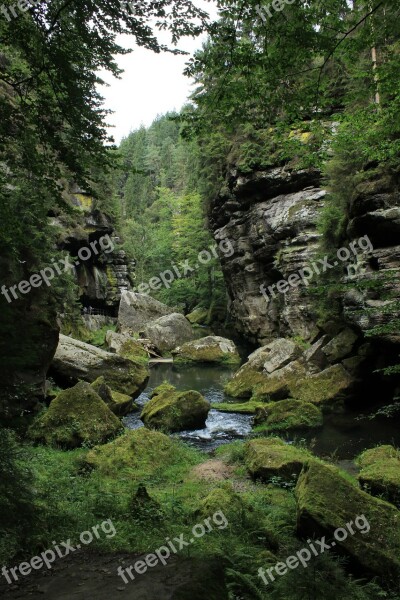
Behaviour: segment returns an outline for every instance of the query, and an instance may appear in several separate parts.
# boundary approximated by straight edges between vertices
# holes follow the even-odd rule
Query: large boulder
[[[230,365],[240,364],[240,357],[237,349],[235,345],[231,340],[217,336],[209,336],[190,342],[186,343],[172,351],[175,363],[210,363]]]
[[[210,403],[198,392],[193,390],[189,391],[179,392],[171,385],[167,384],[163,384],[153,391],[151,399],[145,406],[141,415],[141,419],[148,428],[171,432],[200,429],[204,428],[210,408]]]
[[[288,481],[292,481],[298,477],[305,463],[312,459],[312,455],[307,451],[285,443],[284,441],[278,438],[253,439],[245,445],[245,463],[250,475],[254,478],[259,478],[264,480],[268,480],[274,477],[278,477]]]
[[[358,476],[361,485],[374,495],[380,495],[390,502],[398,504],[400,501],[400,450],[397,449],[390,445],[384,445],[363,452],[357,459],[357,463],[361,470]]]
[[[343,534],[335,538],[335,544],[365,570],[385,576],[400,575],[400,512],[392,505],[380,499],[373,497],[361,490],[336,468],[315,461],[306,464],[297,484],[296,495],[298,508],[297,525],[299,534],[307,538],[326,536],[331,539],[337,529],[346,529],[346,525],[351,524],[354,534],[348,531],[345,540]],[[365,528],[357,527],[357,518],[361,518],[365,523]]]
[[[37,417],[29,431],[29,436],[35,441],[70,449],[89,444],[91,445],[102,444],[122,431],[123,427],[118,419],[88,383],[81,382],[72,388],[61,392],[51,403],[48,409],[42,414]]]
[[[122,294],[119,308],[118,319],[118,328],[120,332],[137,333],[143,329],[149,322],[164,316],[175,312],[173,309],[147,295],[127,291]]]
[[[141,363],[124,358],[66,336],[60,334],[60,341],[52,365],[52,373],[55,379],[66,385],[73,385],[81,380],[91,383],[103,375],[105,381],[112,389],[136,398],[146,386],[149,375],[148,369]]]
[[[112,390],[106,383],[104,377],[101,377],[91,384],[92,389],[98,394],[107,405],[113,413],[119,416],[124,416],[132,412],[137,407],[131,397],[125,394]]]
[[[193,340],[195,336],[192,328],[189,322],[182,314],[177,313],[173,313],[152,321],[143,330],[144,337],[150,340],[152,343],[161,353],[170,351],[181,345]]]
[[[322,426],[323,422],[323,417],[322,412],[318,407],[313,404],[296,400],[289,399],[267,404],[256,408],[254,423],[259,426],[264,431],[272,432],[277,431],[291,431],[301,429],[310,429]]]

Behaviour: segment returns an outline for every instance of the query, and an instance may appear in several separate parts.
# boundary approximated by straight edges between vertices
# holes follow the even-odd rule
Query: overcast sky
[[[139,128],[141,124],[149,126],[158,114],[163,114],[174,109],[178,110],[184,105],[192,90],[190,79],[183,75],[185,64],[189,57],[172,55],[168,53],[157,54],[151,51],[134,46],[132,42],[133,37],[127,36],[121,36],[117,41],[125,48],[135,48],[131,54],[117,57],[118,64],[124,71],[120,80],[114,78],[108,73],[100,73],[101,78],[108,83],[110,87],[102,86],[100,90],[105,100],[105,108],[113,110],[114,114],[108,116],[108,122],[113,126],[108,130],[114,137],[117,144],[133,130]],[[205,36],[194,39],[186,38],[179,43],[179,48],[192,53],[202,46]],[[214,4],[200,0],[195,0],[196,5],[206,10],[214,19],[217,12]]]

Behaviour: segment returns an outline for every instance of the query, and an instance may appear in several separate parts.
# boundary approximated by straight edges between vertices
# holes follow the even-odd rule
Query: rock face
[[[181,314],[177,313],[173,313],[152,321],[143,330],[144,337],[150,340],[155,347],[161,352],[170,351],[181,345],[194,339],[194,333],[189,321]]]
[[[147,428],[157,429],[167,432],[175,432],[188,430],[204,429],[210,407],[210,403],[199,393],[195,391],[189,391],[179,392],[171,385],[167,384],[163,384],[153,391],[151,399],[145,406],[141,414],[141,418]]]
[[[357,248],[337,272],[337,283],[342,284],[342,290],[334,295],[339,308],[335,320],[322,322],[316,310],[318,299],[311,291],[325,282],[311,265],[323,268],[321,258],[323,251],[318,225],[322,210],[327,201],[326,192],[321,186],[321,174],[315,169],[297,170],[288,166],[267,169],[244,174],[231,165],[228,169],[225,191],[213,200],[210,220],[216,241],[230,243],[234,250],[233,255],[220,257],[229,296],[229,311],[236,330],[252,342],[263,347],[272,340],[282,338],[298,339],[313,347],[307,360],[308,373],[317,373],[341,362],[360,390],[359,395],[372,395],[372,389],[391,400],[395,394],[395,383],[390,383],[377,373],[378,368],[398,363],[400,336],[395,333],[385,333],[384,327],[368,339],[370,346],[368,355],[360,353],[366,331],[377,326],[384,326],[399,318],[400,287],[396,275],[400,267],[399,223],[400,197],[396,178],[371,175],[371,180],[356,184],[348,213],[349,219],[344,247],[349,248],[355,244]],[[242,384],[227,392],[238,397],[250,396],[243,377],[252,375],[247,367],[242,373]],[[304,277],[290,280],[290,276],[297,275],[302,269],[308,270]],[[381,286],[370,285],[374,279]],[[278,399],[286,396],[278,392]]]
[[[52,364],[52,375],[64,385],[72,385],[81,379],[90,383],[95,381],[99,376],[104,376],[105,381],[113,390],[135,397],[143,391],[148,379],[149,373],[146,367],[142,364],[104,351],[98,348],[62,335]]]
[[[70,449],[78,447],[85,443],[94,445],[103,443],[123,430],[120,422],[90,385],[84,382],[80,382],[76,386],[60,393],[51,403],[47,411],[38,417],[30,429],[29,434],[33,440]]]
[[[230,340],[217,336],[208,336],[203,338],[187,343],[173,350],[174,362],[179,363],[206,363],[225,364],[227,365],[240,363],[240,356],[234,343]]]
[[[215,200],[211,217],[216,241],[230,240],[234,249],[233,257],[220,257],[231,301],[230,311],[237,328],[252,341],[263,345],[275,337],[299,336],[306,340],[313,341],[318,333],[317,320],[306,292],[306,286],[291,288],[286,295],[277,293],[268,303],[260,290],[261,285],[270,286],[294,273],[314,260],[318,249],[319,234],[316,227],[319,211],[323,204],[326,193],[320,186],[320,174],[316,171],[289,172],[283,168],[254,173],[247,177],[232,171],[228,180],[229,194]]]
[[[362,453],[357,459],[357,463],[361,468],[358,478],[362,486],[368,491],[374,495],[383,496],[385,499],[398,505],[400,502],[400,450],[389,445],[385,445],[368,450]]]
[[[143,330],[148,323],[163,316],[174,313],[173,309],[146,295],[133,292],[126,292],[122,294],[118,316],[118,328],[121,333],[137,333]]]
[[[308,452],[285,443],[279,438],[269,438],[267,439],[256,439],[251,441],[246,444],[245,457],[245,463],[250,475],[254,478],[260,478],[267,481],[273,477],[280,477],[287,481],[291,481],[299,475],[304,465],[307,461],[312,460],[312,455]]]
[[[91,306],[115,317],[122,292],[131,289],[134,278],[135,265],[128,260],[125,252],[119,245],[119,239],[115,232],[114,225],[110,217],[97,208],[95,199],[75,185],[70,191],[68,197],[71,204],[76,207],[74,215],[73,226],[62,214],[53,216],[52,224],[59,228],[58,247],[76,258],[81,249],[90,249],[90,255],[75,265],[74,274],[80,290],[81,301],[87,306]]]
[[[347,536],[340,534],[340,540],[335,536],[336,544],[366,571],[384,576],[400,575],[400,512],[392,505],[382,500],[375,498],[364,492],[346,478],[334,467],[311,461],[305,467],[297,483],[296,492],[298,507],[297,526],[299,534],[305,537],[319,537],[323,535],[330,536],[326,539],[333,539],[333,533],[340,528],[345,528],[349,522],[353,525],[354,534],[347,532]],[[363,517],[360,522],[361,526],[357,526],[357,517]]]

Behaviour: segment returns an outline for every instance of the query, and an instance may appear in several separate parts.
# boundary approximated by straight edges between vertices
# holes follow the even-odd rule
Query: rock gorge
[[[228,172],[225,191],[214,199],[210,209],[210,221],[216,241],[230,240],[234,249],[233,257],[220,257],[228,291],[230,315],[236,330],[256,346],[262,346],[277,338],[290,338],[320,353],[323,358],[320,370],[340,361],[358,384],[359,394],[365,391],[372,402],[374,393],[382,400],[392,401],[396,385],[374,372],[397,361],[400,348],[398,335],[375,334],[367,337],[369,330],[397,318],[400,289],[397,274],[400,263],[399,178],[371,176],[371,180],[355,186],[352,203],[349,208],[346,240],[343,247],[348,248],[367,235],[373,247],[372,251],[349,253],[350,258],[336,269],[337,285],[341,287],[331,298],[339,308],[326,318],[321,317],[314,289],[326,284],[323,274],[294,287],[287,285],[287,293],[278,293],[275,286],[275,297],[262,295],[261,286],[266,289],[310,266],[325,255],[319,224],[328,193],[320,171],[314,168],[300,169],[284,166],[244,173],[231,164]],[[330,341],[330,348],[324,357],[320,349]],[[382,285],[378,290],[370,283],[377,281]]]

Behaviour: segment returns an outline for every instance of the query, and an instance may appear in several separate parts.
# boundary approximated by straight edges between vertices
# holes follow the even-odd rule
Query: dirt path
[[[220,580],[221,588],[211,599],[225,598],[222,574],[216,573],[213,564],[177,557],[171,558],[165,566],[157,565],[142,575],[135,574],[135,580],[126,584],[117,573],[118,565],[127,568],[142,557],[127,554],[105,555],[88,552],[82,552],[78,555],[67,557],[55,563],[51,571],[44,569],[26,577],[21,576],[18,582],[11,585],[6,583],[2,575],[0,581],[0,597],[5,600],[152,600],[169,600],[180,599],[186,596],[192,600],[209,600],[206,590],[200,591],[211,572],[214,571],[213,576]],[[190,592],[199,589],[198,594]]]
[[[212,482],[220,481],[230,479],[233,477],[234,468],[222,461],[217,459],[211,459],[198,465],[192,470],[191,475],[195,478]]]

